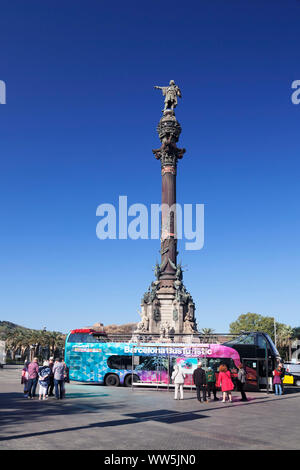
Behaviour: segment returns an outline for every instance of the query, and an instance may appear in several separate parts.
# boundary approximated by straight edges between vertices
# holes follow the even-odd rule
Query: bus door
[[[246,390],[252,391],[256,391],[259,390],[259,383],[258,366],[258,362],[257,358],[249,358],[245,359],[242,359],[243,364],[246,372]]]
[[[272,359],[268,359],[268,374],[266,374],[266,370],[267,360],[265,359],[258,359],[258,378],[259,388],[262,389],[267,389],[267,379],[266,375],[268,375],[268,390],[272,390],[273,385],[272,374],[273,369],[272,366]]]
[[[251,359],[252,358],[247,358],[242,361],[244,365],[247,375],[247,388],[249,391],[253,390],[267,389],[266,364],[266,359],[255,358]],[[272,361],[268,360],[268,374],[269,390],[273,389],[272,388]]]

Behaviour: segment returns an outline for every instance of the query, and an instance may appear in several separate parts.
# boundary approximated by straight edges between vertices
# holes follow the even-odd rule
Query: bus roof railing
[[[188,333],[173,333],[169,335],[164,338],[162,338],[160,334],[140,333],[132,333],[120,334],[122,333],[115,334],[107,332],[107,340],[112,342],[115,340],[121,340],[121,339],[134,342],[138,341],[149,342],[153,342],[153,340],[159,341],[160,340],[164,341],[168,340],[171,342],[176,342],[176,339],[185,337],[186,338],[191,337],[192,341],[196,339],[201,341],[205,340],[205,342],[210,343],[215,343],[226,342],[229,338],[233,338],[241,335],[240,334],[234,333],[216,333],[204,334],[198,333],[194,334]]]

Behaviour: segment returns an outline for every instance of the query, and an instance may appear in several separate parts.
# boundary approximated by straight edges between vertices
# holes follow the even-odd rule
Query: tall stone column
[[[176,187],[177,165],[177,160],[182,158],[186,149],[178,149],[176,145],[181,131],[181,127],[176,119],[174,111],[167,110],[160,121],[157,129],[161,142],[161,146],[158,150],[153,150],[156,159],[160,160],[161,165],[162,187],[162,196],[161,200],[162,204],[161,223],[161,249],[160,280],[171,280],[175,281],[176,277],[177,255],[176,220]]]
[[[177,163],[184,155],[185,149],[176,148],[181,132],[181,127],[175,116],[174,108],[177,103],[175,92],[181,97],[181,92],[172,80],[169,87],[155,87],[162,89],[165,98],[165,108],[158,125],[157,130],[161,144],[160,148],[153,150],[155,158],[161,162],[162,193],[161,200],[162,204],[161,219],[161,262],[155,266],[155,272],[156,280],[152,282],[148,290],[143,297],[141,305],[142,309],[141,314],[142,318],[135,333],[149,333],[149,338],[153,335],[160,335],[160,341],[180,341],[191,340],[192,335],[197,332],[195,317],[195,306],[192,298],[183,285],[183,271],[181,265],[177,264],[176,208],[176,189]],[[190,336],[179,336],[183,333]]]

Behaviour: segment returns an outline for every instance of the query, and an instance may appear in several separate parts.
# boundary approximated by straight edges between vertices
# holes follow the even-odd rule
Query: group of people
[[[222,403],[226,402],[226,398],[230,402],[232,402],[232,391],[234,390],[235,386],[232,380],[230,372],[225,364],[221,364],[218,371],[218,379],[216,379],[216,375],[212,368],[209,366],[206,372],[202,367],[202,363],[200,361],[193,373],[193,380],[196,387],[198,401],[202,401],[208,403],[208,399],[210,399],[212,393],[215,401],[220,401],[217,397],[217,388],[221,389],[223,396]],[[183,399],[183,387],[185,378],[185,374],[180,369],[179,365],[175,365],[172,376],[172,380],[175,386],[175,392],[174,399],[178,400],[178,392],[180,392],[180,399]],[[273,383],[275,391],[275,395],[282,395],[283,391],[283,385],[284,369],[281,363],[273,370]],[[243,364],[239,364],[238,374],[236,378],[236,385],[237,389],[241,394],[241,401],[248,401],[244,388],[246,383],[246,371]]]
[[[24,397],[30,399],[35,398],[37,385],[39,385],[39,400],[45,400],[54,395],[53,391],[55,390],[55,395],[56,399],[63,399],[65,396],[65,384],[68,380],[68,369],[64,361],[60,358],[54,361],[54,357],[50,357],[49,360],[44,361],[41,367],[39,364],[38,358],[34,358],[32,362],[26,361],[25,362],[22,372],[21,382],[24,386]]]
[[[38,363],[38,358],[34,358],[32,362],[26,361],[22,372],[21,382],[24,386],[24,397],[30,399],[35,398],[37,385],[39,385],[39,400],[45,400],[54,395],[54,388],[56,400],[65,398],[65,382],[69,382],[68,372],[68,368],[63,360],[60,358],[55,361],[51,356],[48,361],[44,361],[41,367]],[[198,401],[207,403],[213,393],[213,400],[218,402],[217,393],[217,388],[221,389],[223,396],[222,402],[232,402],[232,392],[235,387],[230,372],[225,364],[221,364],[218,371],[218,380],[212,368],[209,366],[206,372],[202,367],[202,363],[200,361],[193,373],[193,380],[196,387],[197,397]],[[180,399],[183,399],[183,388],[185,375],[177,363],[172,374],[172,380],[175,386],[175,392],[174,399],[178,400],[178,391],[180,394]],[[283,395],[283,379],[285,371],[280,362],[273,372],[273,382],[275,391],[275,395]],[[240,364],[236,381],[237,389],[241,394],[241,401],[248,401],[244,388],[246,381],[246,372],[243,364]]]
[[[229,402],[232,402],[232,390],[234,389],[234,385],[232,381],[230,372],[225,364],[220,365],[219,370],[218,379],[217,381],[216,374],[210,366],[206,371],[202,368],[202,364],[200,361],[193,373],[193,380],[196,387],[197,396],[198,402],[202,401],[208,403],[208,399],[210,399],[212,393],[215,401],[220,401],[217,397],[217,388],[221,388],[223,394],[223,398],[222,402],[226,402],[226,397]],[[180,399],[183,399],[183,388],[185,376],[178,365],[175,365],[172,377],[173,382],[175,386],[175,392],[174,399],[178,399],[178,390],[180,393]],[[240,364],[237,379],[237,387],[241,394],[241,401],[247,401],[247,397],[244,390],[244,386],[246,382],[246,372],[242,364]]]

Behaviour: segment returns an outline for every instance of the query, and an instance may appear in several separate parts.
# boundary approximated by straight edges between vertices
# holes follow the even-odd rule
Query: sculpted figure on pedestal
[[[184,322],[184,333],[194,333],[195,331],[194,322],[190,320],[187,317]]]
[[[177,96],[182,97],[181,92],[181,91],[177,85],[176,86],[174,80],[170,80],[169,85],[164,87],[158,86],[154,86],[155,89],[159,89],[163,91],[162,92],[163,96],[165,96],[165,102],[164,100],[165,105],[164,110],[165,112],[168,108],[173,110],[177,105]]]

